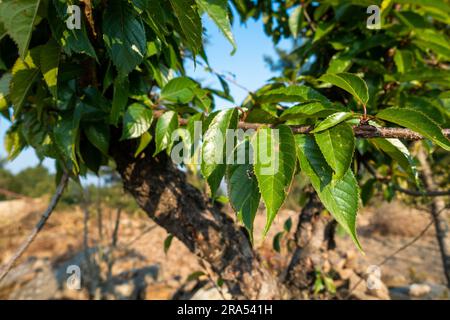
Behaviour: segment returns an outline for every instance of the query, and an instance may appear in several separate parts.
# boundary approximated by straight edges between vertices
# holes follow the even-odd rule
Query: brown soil
[[[164,242],[168,235],[163,229],[157,226],[142,213],[122,215],[112,271],[114,278],[115,291],[121,294],[110,298],[171,299],[183,285],[187,288],[193,285],[186,281],[190,274],[204,270],[195,256],[188,251],[178,240],[174,238],[168,253],[164,253]],[[79,207],[72,210],[56,210],[43,230],[20,261],[21,266],[30,265],[29,270],[20,277],[9,276],[10,280],[0,285],[0,298],[65,298],[84,299],[88,298],[87,290],[72,292],[61,289],[61,285],[47,295],[21,295],[26,285],[30,283],[47,263],[51,270],[57,270],[83,251],[83,212]],[[345,236],[337,236],[338,249],[354,264],[354,269],[364,270],[371,265],[377,265],[387,256],[415,237],[429,223],[428,213],[408,208],[396,202],[363,210],[358,219],[360,239],[366,254],[359,253],[349,238]],[[433,227],[419,241],[387,262],[381,269],[383,281],[389,286],[404,286],[409,284],[426,282],[444,285],[442,266]],[[0,265],[7,261],[38,219],[46,204],[46,198],[32,202],[20,200],[0,202]],[[287,236],[283,239],[281,254],[272,250],[272,239],[277,232],[282,231],[285,220],[291,217],[295,230],[297,213],[290,210],[284,210],[278,215],[268,236],[263,240],[261,235],[265,222],[264,209],[257,216],[255,228],[256,246],[269,266],[277,270],[285,267],[288,261]],[[102,208],[103,216],[104,244],[110,243],[116,210]],[[89,224],[89,248],[95,248],[99,241],[96,215],[92,212]],[[135,290],[139,284],[130,284],[130,280],[142,273],[145,286],[140,286],[140,291]],[[203,275],[201,279],[208,280],[209,276]],[[211,296],[217,299],[217,291]]]

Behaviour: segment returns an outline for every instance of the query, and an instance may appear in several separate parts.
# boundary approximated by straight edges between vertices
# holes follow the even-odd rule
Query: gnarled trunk
[[[295,234],[295,249],[286,273],[285,280],[286,285],[294,297],[303,298],[308,298],[312,290],[314,283],[316,269],[321,270],[327,262],[327,251],[334,249],[335,245],[334,238],[334,232],[336,224],[335,220],[330,216],[320,215],[324,208],[315,192],[310,192],[308,202],[302,210],[300,214],[299,220]]]
[[[111,151],[116,162],[118,171],[122,178],[125,189],[130,192],[137,202],[154,221],[180,240],[194,253],[200,258],[209,263],[211,268],[224,282],[233,298],[240,299],[272,299],[281,298],[281,291],[277,278],[262,267],[258,257],[253,250],[247,237],[233,221],[216,206],[212,205],[208,199],[204,197],[202,193],[187,183],[185,174],[176,168],[166,154],[162,153],[156,157],[151,157],[155,147],[151,146],[136,159],[132,152],[136,147],[133,142],[125,141],[114,147]]]

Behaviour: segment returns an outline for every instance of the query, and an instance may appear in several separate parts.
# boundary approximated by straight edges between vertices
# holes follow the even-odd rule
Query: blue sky
[[[231,44],[222,35],[216,26],[205,16],[204,21],[207,32],[207,39],[208,43],[206,50],[210,65],[216,72],[226,74],[231,73],[234,77],[235,81],[250,90],[254,90],[265,84],[268,79],[275,75],[264,62],[264,56],[275,56],[275,50],[273,44],[270,39],[264,34],[261,21],[255,22],[252,20],[247,22],[246,25],[241,25],[237,19],[233,27],[233,32],[237,45],[237,50],[233,56],[230,55],[232,48]],[[37,165],[39,162],[33,150],[27,149],[15,160],[7,164],[7,168],[14,172],[20,171],[24,168]],[[203,67],[198,65],[194,68],[193,62],[185,64],[189,76],[201,81],[202,84],[220,88],[220,86],[216,78],[205,72]],[[4,135],[9,125],[6,119],[0,117],[0,158],[6,157],[6,153],[3,145]],[[230,83],[231,94],[235,98],[235,102],[238,104],[245,98],[247,92],[236,86]],[[216,102],[219,108],[228,107],[234,105],[226,100],[221,100]],[[44,165],[54,172],[53,162],[50,160],[45,160]],[[285,41],[279,45],[284,48],[289,47],[289,43]]]

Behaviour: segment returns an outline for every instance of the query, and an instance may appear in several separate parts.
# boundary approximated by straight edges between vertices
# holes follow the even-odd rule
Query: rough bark
[[[152,157],[154,147],[152,146],[137,158],[132,155],[136,147],[130,142],[123,142],[111,149],[125,188],[135,198],[137,202],[153,220],[184,243],[197,256],[210,264],[211,268],[224,282],[233,298],[240,299],[272,299],[281,298],[281,291],[278,279],[264,268],[252,248],[248,239],[243,231],[235,224],[233,220],[203,196],[201,192],[187,183],[185,174],[175,167],[168,156],[162,153],[156,157]]]
[[[308,202],[302,210],[299,219],[295,235],[295,240],[296,246],[288,268],[284,282],[294,297],[308,298],[312,290],[315,278],[315,270],[323,268],[327,262],[327,251],[335,248],[334,236],[335,222],[330,216],[321,215],[323,206],[315,193],[311,192]]]
[[[434,223],[438,243],[441,255],[445,275],[447,282],[447,287],[450,288],[450,235],[448,221],[448,211],[445,202],[442,198],[431,198],[431,213]],[[426,189],[429,190],[436,190],[436,183],[434,182],[432,170],[428,161],[426,152],[422,149],[416,154],[421,165],[423,182]]]

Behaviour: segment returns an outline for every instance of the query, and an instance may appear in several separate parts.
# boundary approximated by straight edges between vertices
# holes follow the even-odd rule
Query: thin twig
[[[84,187],[80,186],[81,198],[81,207],[83,212],[84,220],[83,218],[84,223],[83,238],[84,254],[88,271],[89,273],[88,292],[90,299],[95,299],[96,289],[100,281],[99,276],[98,270],[95,265],[95,257],[91,254],[89,246],[89,222],[90,216],[89,207],[90,199],[89,194]]]
[[[215,288],[221,296],[223,300],[227,300],[223,292],[222,288],[220,288],[209,271],[208,267],[205,264],[201,259],[198,259],[199,263],[202,267],[206,273],[207,276],[214,286]]]
[[[120,208],[117,209],[115,224],[112,237],[111,247],[114,248],[117,246],[118,235],[119,229],[120,224],[121,214],[122,209]]]
[[[316,32],[316,28],[314,23],[309,15],[307,11],[307,10],[306,6],[303,10],[304,15],[311,28],[314,32]]]
[[[110,248],[107,259],[108,259],[107,264],[107,287],[112,294],[113,292],[112,270],[115,261],[114,258],[114,252],[116,248],[118,239],[119,226],[120,226],[121,213],[122,209],[118,208],[113,232],[111,242]]]
[[[0,273],[0,284],[14,266],[17,261],[29,247],[37,235],[42,229],[54,210],[61,197],[68,182],[69,178],[69,174],[65,171],[62,176],[58,186],[51,200],[49,205],[32,231],[25,241],[18,249],[11,259],[9,261],[2,269]]]

